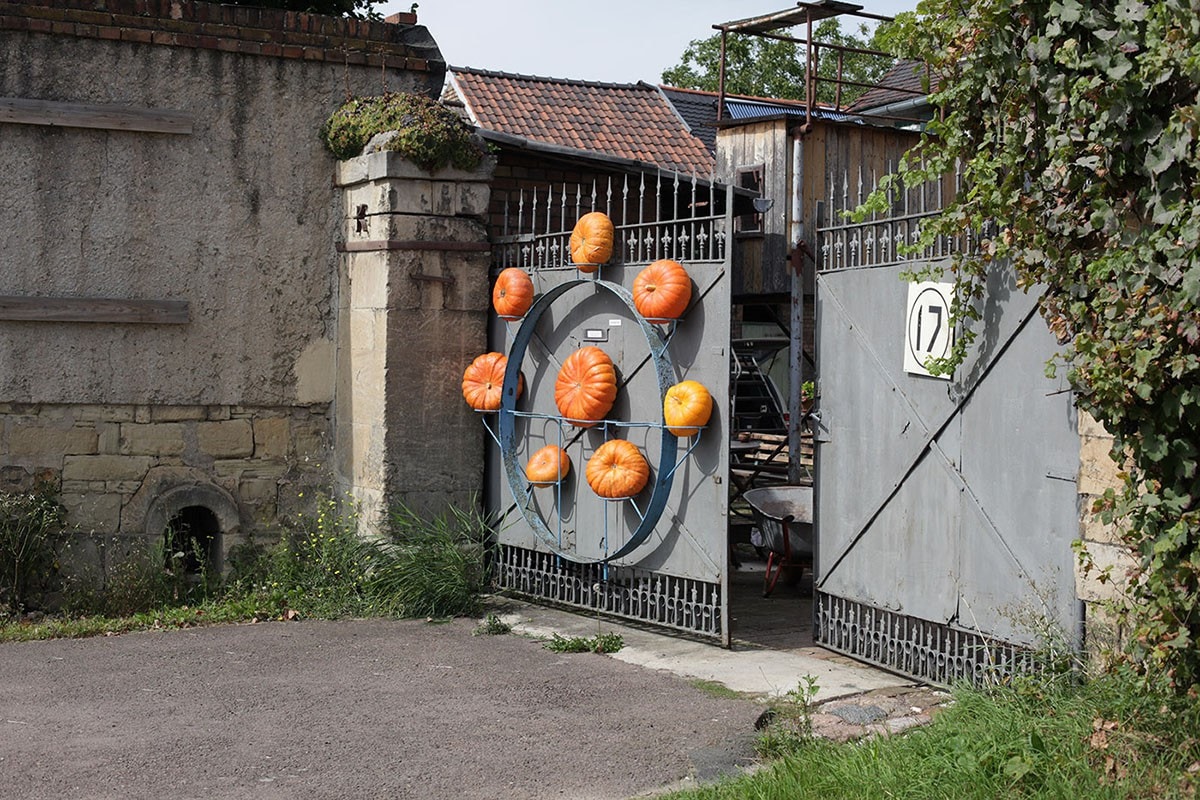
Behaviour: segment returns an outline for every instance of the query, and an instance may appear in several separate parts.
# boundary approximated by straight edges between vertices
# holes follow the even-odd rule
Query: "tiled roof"
[[[692,134],[701,140],[711,152],[715,153],[716,145],[716,118],[717,94],[710,92],[666,86],[659,86],[661,90],[691,130]]]
[[[894,103],[908,101],[923,97],[925,92],[921,84],[925,74],[924,65],[920,62],[909,60],[901,60],[879,80],[879,84],[865,93],[848,110],[860,112]]]
[[[714,167],[714,158],[701,140],[691,134],[678,114],[656,87],[645,83],[620,84],[579,81],[452,67],[451,80],[471,120],[479,128],[556,146],[596,152],[661,166],[665,169],[708,175]]]

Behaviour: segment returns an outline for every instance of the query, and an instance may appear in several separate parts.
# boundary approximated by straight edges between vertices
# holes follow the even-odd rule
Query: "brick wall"
[[[430,54],[411,33],[416,14],[395,14],[385,22],[339,18],[284,10],[176,0],[44,0],[40,2],[0,2],[0,30],[25,31],[109,40],[215,50],[273,57],[387,67],[413,71],[445,68],[439,61],[429,61]]]

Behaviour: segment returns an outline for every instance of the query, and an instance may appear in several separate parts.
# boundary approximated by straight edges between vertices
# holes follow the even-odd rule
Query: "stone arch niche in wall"
[[[152,500],[146,514],[143,531],[149,541],[162,542],[172,550],[184,552],[184,561],[190,572],[199,571],[201,566],[215,574],[220,574],[224,567],[224,551],[226,542],[232,540],[240,530],[240,517],[236,502],[228,492],[213,484],[193,484],[172,487],[161,492]],[[207,563],[200,564],[200,553]]]

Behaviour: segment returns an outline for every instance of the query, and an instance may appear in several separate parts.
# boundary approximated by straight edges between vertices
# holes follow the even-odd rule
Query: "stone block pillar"
[[[1119,610],[1125,598],[1127,570],[1134,564],[1131,554],[1121,542],[1118,529],[1111,525],[1105,525],[1092,510],[1093,502],[1109,488],[1120,491],[1122,487],[1118,466],[1110,456],[1113,438],[1089,413],[1079,411],[1080,467],[1078,486],[1080,497],[1080,538],[1096,569],[1086,573],[1077,566],[1076,593],[1086,606],[1087,649],[1094,657],[1121,646],[1124,633],[1123,620]],[[1101,571],[1107,571],[1107,580],[1100,580]]]
[[[390,504],[401,503],[423,514],[437,513],[451,506],[464,507],[482,495],[484,445],[482,424],[461,398],[461,377],[469,361],[486,350],[490,249],[483,221],[489,201],[489,182],[494,163],[490,158],[474,173],[446,169],[430,175],[394,152],[376,152],[339,164],[338,184],[343,190],[345,228],[339,294],[335,411],[336,472],[342,488],[360,502],[365,530],[375,529]]]

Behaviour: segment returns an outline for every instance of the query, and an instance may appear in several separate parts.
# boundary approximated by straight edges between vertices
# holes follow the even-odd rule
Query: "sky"
[[[660,82],[662,71],[677,64],[690,41],[714,35],[713,24],[754,17],[795,7],[787,0],[608,0],[602,3],[569,0],[418,0],[418,23],[428,28],[449,65],[542,76],[620,83]],[[884,16],[915,8],[917,0],[864,0],[863,10]],[[389,1],[375,7],[383,16],[410,9],[413,0]]]

